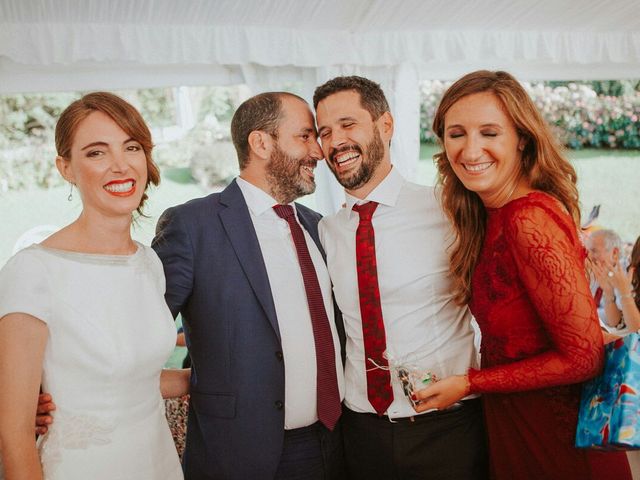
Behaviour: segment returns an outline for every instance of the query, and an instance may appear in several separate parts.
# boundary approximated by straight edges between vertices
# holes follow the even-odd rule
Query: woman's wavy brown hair
[[[436,112],[433,122],[433,130],[437,137],[442,151],[433,156],[439,174],[438,183],[442,188],[442,203],[444,211],[453,223],[454,237],[449,249],[450,266],[454,281],[454,300],[460,304],[468,303],[471,297],[471,278],[479,257],[485,234],[486,224],[486,210],[478,195],[466,189],[451,167],[444,148],[445,116],[449,109],[462,98],[476,93],[491,92],[500,100],[505,112],[513,120],[518,134],[527,141],[522,154],[521,174],[525,177],[533,189],[549,193],[561,202],[574,219],[576,225],[581,225],[575,171],[532,101],[524,89],[513,76],[506,72],[481,70],[470,73],[456,81],[445,93]]]

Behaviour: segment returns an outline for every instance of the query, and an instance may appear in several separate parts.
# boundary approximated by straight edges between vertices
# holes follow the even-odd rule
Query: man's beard
[[[287,204],[302,196],[310,194],[315,191],[316,186],[314,181],[301,177],[300,168],[304,165],[312,167],[316,167],[317,161],[311,159],[307,160],[294,158],[288,155],[280,149],[277,143],[266,168],[267,180],[271,190],[272,196],[278,201],[284,204]]]
[[[364,155],[362,149],[357,145],[347,146],[333,152],[329,164],[335,177],[342,186],[348,190],[355,190],[360,188],[366,184],[372,177],[376,169],[383,159],[384,153],[384,148],[377,125],[374,125],[372,141],[366,145]],[[361,160],[360,166],[355,172],[351,172],[346,176],[340,176],[337,172],[334,161],[336,155],[349,150],[356,151],[360,154]]]

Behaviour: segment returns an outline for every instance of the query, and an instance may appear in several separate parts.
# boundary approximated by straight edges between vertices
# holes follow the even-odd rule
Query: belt
[[[321,422],[317,421],[317,422],[307,426],[291,429],[284,429],[285,436],[305,434],[311,432],[316,431],[322,426]]]
[[[480,407],[480,398],[473,398],[458,402],[446,409],[438,410],[434,410],[426,413],[418,414],[406,417],[392,418],[386,415],[379,416],[379,414],[367,412],[356,412],[345,407],[343,410],[355,415],[362,415],[382,421],[394,423],[417,423],[427,421],[436,417],[449,414],[464,409],[471,408],[475,406]]]

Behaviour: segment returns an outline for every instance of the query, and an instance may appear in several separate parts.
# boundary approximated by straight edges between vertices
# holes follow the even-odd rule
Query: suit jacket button
[[[283,353],[281,351],[277,351],[275,354],[277,359],[281,361],[283,360]]]
[[[278,410],[282,410],[284,406],[283,402],[279,400],[275,402],[275,405]]]

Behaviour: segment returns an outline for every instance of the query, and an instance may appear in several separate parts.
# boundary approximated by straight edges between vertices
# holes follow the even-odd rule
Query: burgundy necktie
[[[362,205],[354,205],[352,209],[359,213],[360,219],[356,234],[356,257],[360,307],[365,355],[365,365],[367,380],[367,393],[369,401],[379,415],[383,415],[393,400],[393,393],[387,359],[382,356],[386,348],[386,337],[382,314],[378,281],[374,231],[372,223],[372,216],[379,203],[369,202]]]
[[[337,380],[334,345],[333,338],[325,308],[322,294],[317,276],[306,242],[302,229],[295,217],[293,208],[289,205],[277,205],[272,208],[282,218],[288,222],[295,246],[302,275],[311,319],[316,355],[317,377],[317,412],[319,420],[330,430],[334,428],[341,414],[341,405]]]

